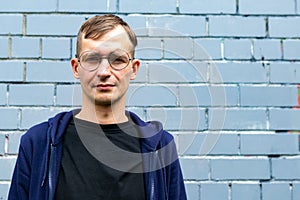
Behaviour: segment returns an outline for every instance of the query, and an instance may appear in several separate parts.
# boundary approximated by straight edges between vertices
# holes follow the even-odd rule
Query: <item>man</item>
[[[28,199],[32,200],[55,199],[61,199],[74,200],[78,199],[141,200],[145,199],[150,200],[186,200],[186,195],[181,171],[173,138],[169,133],[163,130],[161,124],[157,122],[144,122],[134,114],[125,110],[126,94],[130,80],[134,80],[138,72],[140,61],[134,58],[134,50],[137,44],[136,36],[126,22],[114,15],[104,15],[90,18],[82,25],[78,33],[76,55],[71,61],[74,77],[80,80],[82,92],[82,109],[60,113],[47,121],[31,128],[22,136],[17,161],[14,172],[8,199]]]

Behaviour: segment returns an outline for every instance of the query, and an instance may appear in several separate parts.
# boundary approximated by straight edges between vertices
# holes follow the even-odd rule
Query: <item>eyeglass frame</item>
[[[122,49],[117,49],[113,51],[108,54],[108,56],[101,56],[99,53],[99,55],[101,59],[101,62],[103,58],[107,59],[108,62],[110,67],[114,70],[116,71],[120,71],[126,68],[130,63],[131,62],[136,58],[132,57],[130,57],[128,52]],[[117,50],[121,50],[125,52],[129,59],[129,61],[126,66],[120,69],[118,69],[112,66],[112,65],[109,61],[108,57],[115,51]],[[90,52],[94,52],[96,51],[92,51],[89,50],[81,52],[79,56],[76,53],[75,55],[75,59],[76,57],[80,65],[83,69],[87,71],[92,72],[98,69],[101,63],[100,61],[96,68],[95,69],[89,70],[84,67],[81,63],[80,61],[80,57],[81,57],[83,53]]]

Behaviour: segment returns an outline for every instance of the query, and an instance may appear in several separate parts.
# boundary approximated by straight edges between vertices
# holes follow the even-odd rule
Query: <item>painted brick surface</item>
[[[262,186],[262,200],[271,200],[276,199],[289,200],[291,196],[291,192],[288,183],[263,183]]]
[[[43,61],[41,62],[30,62],[26,63],[26,81],[29,82],[52,82],[50,83],[59,82],[75,82],[75,78],[73,77],[72,68],[70,62],[62,61],[64,62]]]
[[[298,83],[300,79],[300,73],[299,64],[297,63],[284,63],[278,62],[280,63],[271,63],[270,66],[270,82],[273,83],[287,83],[289,84],[294,83]]]
[[[0,105],[5,105],[7,101],[7,85],[3,84],[0,84]]]
[[[290,134],[281,134],[277,133],[279,134],[269,134],[261,135],[259,140],[258,141],[256,135],[252,134],[242,134],[240,137],[240,146],[241,154],[250,155],[268,155],[289,154],[293,154],[297,155],[299,151],[298,147],[297,136],[298,135]],[[285,144],[290,144],[288,145]]]
[[[297,60],[299,60],[300,55],[299,51],[300,53],[300,41],[294,40],[286,40],[283,42],[284,54],[284,59]]]
[[[220,0],[200,0],[202,1],[196,0],[180,0],[180,12],[183,13],[190,13],[194,14],[205,13],[205,14],[209,13],[213,13],[217,14],[226,13],[234,14],[236,11],[236,5],[234,0],[226,1],[227,2]]]
[[[242,14],[273,14],[277,15],[290,14],[295,14],[295,1],[293,0],[279,0],[275,1],[269,0],[263,0],[259,2],[259,5],[250,0],[240,0],[239,3],[239,12]]]
[[[228,188],[228,184],[224,183],[202,183],[200,187],[200,199],[210,199],[227,200],[228,198],[229,193]]]
[[[0,58],[7,58],[8,56],[8,38],[2,37],[0,37],[0,47],[1,45],[0,52]]]
[[[300,173],[298,169],[299,169],[300,165],[300,160],[299,156],[294,156],[296,157],[288,157],[276,158],[272,158],[272,177],[276,180],[283,180],[292,179],[299,180],[300,178]],[[285,170],[288,169],[290,170]]]
[[[260,198],[260,185],[257,183],[249,183],[245,182],[247,183],[233,183],[232,186],[232,196],[232,200],[259,200]]]
[[[268,40],[264,39],[262,40],[254,40],[253,44],[254,58],[258,60],[268,60],[277,59],[281,59],[283,55],[282,54],[281,41],[279,40]]]
[[[9,101],[9,105],[32,105],[30,106],[39,105],[53,105],[53,101],[54,87],[53,85],[44,85],[34,84],[30,85],[24,84],[18,84],[16,85],[10,85],[9,90],[10,90]]]
[[[163,17],[149,17],[149,28],[150,26],[149,35],[152,36],[186,36],[184,35],[193,36],[202,36],[206,34],[205,23],[205,18],[201,16],[177,16],[179,17],[174,16],[170,17],[171,16],[165,16],[167,17],[161,16]],[[193,26],[188,25],[193,23]],[[195,25],[197,28],[196,30],[194,27]],[[188,21],[190,23],[185,23]]]
[[[0,80],[6,82],[10,82],[23,81],[24,71],[24,63],[17,61],[18,62],[0,61],[0,71],[1,69],[2,73],[0,73]]]
[[[240,89],[241,101],[241,105],[244,106],[297,106],[298,103],[297,98],[298,94],[298,90],[296,86],[259,86],[255,87],[251,86],[241,86]]]
[[[19,125],[19,110],[15,108],[10,108],[4,107],[2,108],[1,106],[0,111],[1,115],[0,126],[1,127],[0,129],[17,129]]]
[[[150,1],[144,0],[143,1],[137,0],[121,0],[120,3],[119,8],[121,12],[144,13],[176,13],[176,0],[167,0],[163,1],[157,0],[148,0]],[[138,6],[138,11],[137,9]]]
[[[183,172],[183,175],[185,179],[192,180],[208,180],[209,178],[209,169],[210,171],[209,165],[209,161],[206,159],[191,159],[185,158],[180,160]]]
[[[0,173],[0,179],[3,180],[10,180],[12,175],[13,170],[15,163],[16,160],[13,158],[1,158],[0,161],[1,170]]]
[[[200,155],[238,155],[239,153],[239,143],[240,137],[236,134],[213,133],[209,133],[211,134],[184,134],[179,136],[179,146],[180,148],[178,150],[180,155],[195,155],[193,156]]]
[[[298,130],[300,129],[300,125],[298,119],[300,115],[300,110],[296,109],[270,109],[269,111],[270,125],[270,129],[273,130]]]
[[[260,158],[252,157],[254,158],[248,157],[250,158],[237,158],[225,159],[227,158],[221,159],[212,159],[211,162],[211,176],[213,180],[232,180],[236,179],[243,180],[269,179],[271,175],[270,172],[270,166],[269,159],[265,158]]]
[[[20,137],[32,126],[46,120],[59,112],[81,107],[81,94],[79,81],[74,79],[69,61],[76,53],[76,35],[79,27],[84,20],[96,14],[114,13],[125,19],[136,32],[138,41],[135,57],[142,61],[137,79],[133,80],[127,95],[127,109],[136,113],[145,120],[159,120],[174,137],[182,167],[189,200],[286,200],[298,200],[300,195],[299,153],[299,118],[300,50],[299,46],[300,0],[227,0],[107,0],[103,1],[89,0],[74,3],[70,0],[20,1],[12,0],[2,2],[0,10],[0,180],[0,199],[7,199],[7,195],[12,171],[18,151]]]
[[[38,38],[25,38],[16,37],[12,38],[12,57],[31,58],[36,58],[40,57],[40,49],[39,51],[40,43],[40,39]]]
[[[32,35],[60,35],[58,36],[65,35],[76,35],[78,27],[82,24],[85,18],[84,16],[76,15],[52,15],[50,18],[49,15],[44,14],[46,15],[31,15],[27,16],[27,34]],[[47,26],[45,26],[45,23],[47,23]],[[60,22],[65,22],[63,23]]]
[[[1,28],[0,33],[3,34],[22,34],[22,28],[23,16],[20,14],[1,14],[0,17],[1,17],[0,24]],[[3,8],[2,6],[1,10]]]
[[[248,61],[251,57],[251,41],[249,40],[225,40],[224,43],[224,54],[225,58],[230,59],[248,59]]]
[[[287,38],[292,37],[297,37],[300,30],[300,27],[297,25],[300,24],[300,17],[286,17],[282,18],[278,17],[270,17],[269,20],[269,35],[272,37],[283,37]],[[286,30],[289,30],[287,33]]]
[[[255,36],[262,37],[266,35],[265,24],[265,19],[261,17],[249,17],[231,16],[233,17],[225,16],[213,16],[209,18],[210,27],[209,25],[209,34],[212,36],[229,36],[227,37],[233,36],[248,37]]]
[[[62,59],[67,59],[71,57],[70,46],[70,39],[58,38],[44,38],[42,41],[42,56],[43,58]]]

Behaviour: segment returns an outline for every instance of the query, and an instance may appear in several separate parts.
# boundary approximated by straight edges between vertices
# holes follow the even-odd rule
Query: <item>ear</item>
[[[136,78],[140,65],[140,60],[136,59],[135,58],[132,62],[132,73],[130,77],[130,80],[134,80]]]
[[[73,73],[73,76],[77,79],[79,79],[80,78],[78,70],[79,65],[78,60],[77,58],[72,58],[70,62],[71,62],[72,69]]]

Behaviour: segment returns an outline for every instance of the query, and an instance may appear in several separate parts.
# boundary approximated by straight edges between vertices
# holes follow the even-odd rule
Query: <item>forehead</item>
[[[122,49],[126,51],[131,51],[132,49],[132,44],[127,33],[123,27],[121,26],[117,26],[116,28],[103,35],[103,36],[98,39],[94,40],[95,39],[85,39],[83,34],[82,36],[82,40],[81,51],[85,51],[89,50],[98,51],[102,53],[108,52],[112,51],[116,49]]]

